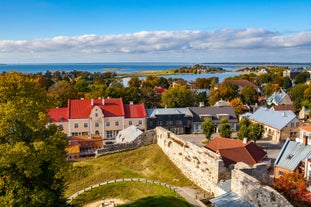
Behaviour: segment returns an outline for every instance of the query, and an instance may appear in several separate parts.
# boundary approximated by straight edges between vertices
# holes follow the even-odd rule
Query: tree
[[[282,87],[286,90],[287,90],[292,87],[292,82],[290,78],[289,77],[285,77],[283,81]]]
[[[256,90],[251,86],[245,86],[241,91],[241,98],[244,103],[251,105],[256,103],[257,101],[258,96]]]
[[[301,106],[300,102],[303,100],[304,93],[307,87],[305,84],[301,83],[302,84],[298,84],[291,88],[290,93],[291,96],[294,101],[293,105],[296,110],[300,110]]]
[[[300,73],[296,76],[294,81],[296,85],[297,84],[304,83],[310,78],[310,76],[309,72],[304,72]]]
[[[161,100],[161,104],[163,107],[166,106],[170,108],[183,107],[193,106],[195,101],[194,94],[191,90],[186,88],[186,86],[177,86],[175,87],[171,87],[167,89],[167,90],[163,92]]]
[[[238,95],[237,90],[238,92],[238,87],[237,85],[227,84],[223,84],[221,85],[220,85],[218,89],[220,98],[224,100],[229,101],[237,97]]]
[[[240,123],[240,128],[237,134],[237,135],[239,139],[244,139],[242,138],[248,137],[249,131],[249,127],[251,124],[252,123],[248,120],[250,119],[244,118],[243,117]]]
[[[263,125],[258,123],[251,123],[249,127],[248,128],[248,137],[249,139],[254,141],[255,144],[256,142],[256,141],[261,139],[264,131]]]
[[[231,137],[231,133],[232,133],[231,127],[229,123],[227,118],[222,118],[220,122],[220,136],[227,138],[230,138]]]
[[[55,107],[66,107],[67,105],[68,99],[73,99],[77,98],[77,93],[72,84],[68,82],[64,81],[59,81],[54,84],[48,89],[48,96],[51,101]]]
[[[201,124],[203,132],[208,140],[209,139],[210,139],[212,134],[213,134],[215,127],[215,126],[212,121],[211,119],[207,118],[202,122],[202,126]]]
[[[139,88],[141,84],[141,80],[137,77],[132,77],[128,82],[128,87],[130,87]]]
[[[231,100],[229,104],[231,105],[229,106],[232,106],[235,112],[235,114],[241,114],[243,111],[243,104],[241,100],[239,99],[241,98],[235,98]]]
[[[304,197],[308,191],[307,192],[307,188],[310,183],[311,182],[306,181],[303,173],[299,173],[298,169],[295,172],[291,173],[286,173],[281,177],[276,180],[273,185],[276,190],[284,195],[293,205],[298,206],[305,206],[304,199]]]
[[[46,109],[48,106],[45,88],[43,88],[29,76],[14,72],[3,74],[0,75],[0,144],[0,206],[23,206],[27,207],[46,206],[65,206],[65,201],[63,195],[65,187],[65,179],[67,167],[65,147],[67,146],[67,138],[65,134],[61,132],[59,128],[54,125],[48,125],[48,118]]]

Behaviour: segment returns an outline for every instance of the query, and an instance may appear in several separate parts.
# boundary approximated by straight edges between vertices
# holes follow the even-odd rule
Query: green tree
[[[128,87],[130,87],[139,88],[141,84],[141,80],[137,77],[132,77],[128,82]]]
[[[289,77],[285,77],[283,81],[282,87],[286,90],[287,90],[292,87],[292,82],[290,78]]]
[[[251,123],[249,127],[248,128],[248,137],[249,139],[254,141],[255,144],[256,142],[256,141],[261,139],[264,131],[263,125],[258,123]]]
[[[209,139],[210,139],[212,134],[213,134],[215,129],[215,125],[213,123],[211,119],[207,118],[202,122],[202,126],[201,124],[203,132],[208,140]]]
[[[300,110],[301,106],[301,101],[302,101],[304,97],[304,93],[307,88],[307,86],[305,84],[301,83],[296,85],[290,89],[290,94],[292,98],[293,102],[293,105],[294,107],[297,111]]]
[[[238,92],[237,94],[238,88],[238,86],[237,85],[227,84],[224,84],[220,85],[218,89],[220,98],[224,100],[229,101],[237,97],[238,97]]]
[[[251,86],[245,86],[241,91],[241,98],[244,103],[251,105],[256,103],[257,101],[258,95],[255,89]]]
[[[296,76],[294,81],[296,85],[297,84],[304,83],[310,78],[310,76],[309,72],[304,72],[300,73]]]
[[[163,107],[166,106],[170,108],[183,107],[193,106],[195,101],[194,94],[191,90],[186,88],[186,86],[178,86],[174,87],[171,87],[164,92],[163,92],[161,100],[161,104]]]
[[[0,75],[0,144],[0,206],[19,206],[23,207],[52,206],[65,206],[65,201],[63,195],[65,187],[65,179],[67,167],[65,147],[67,146],[67,138],[65,134],[61,132],[59,128],[54,125],[48,125],[48,119],[46,110],[47,102],[46,91],[36,82],[29,76],[14,72],[3,74]]]
[[[251,124],[252,123],[248,120],[250,119],[244,118],[243,117],[240,123],[240,127],[238,132],[237,135],[239,139],[248,138],[249,131],[249,127]]]
[[[72,84],[66,81],[59,81],[54,84],[48,89],[48,96],[52,103],[54,107],[66,107],[67,105],[68,99],[73,99],[77,98],[77,93]]]
[[[231,127],[229,123],[227,118],[222,118],[220,122],[220,136],[227,138],[230,138],[231,137],[231,133],[232,133]]]

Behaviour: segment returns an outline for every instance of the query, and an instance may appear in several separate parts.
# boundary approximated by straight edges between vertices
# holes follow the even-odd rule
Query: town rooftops
[[[276,157],[275,165],[289,170],[293,171],[296,169],[300,162],[306,159],[311,158],[311,145],[305,145],[298,142],[291,141],[287,139],[284,144],[277,158]]]
[[[289,122],[293,120],[297,116],[291,111],[276,111],[269,109],[261,107],[253,114],[248,118],[250,119],[263,124],[274,128],[280,130],[287,126]]]
[[[192,117],[192,114],[188,108],[158,108],[156,109],[147,109],[147,116],[151,118],[155,118],[158,115],[182,115],[190,117]]]
[[[266,99],[267,104],[269,105],[273,104],[277,105],[288,95],[282,88],[280,92],[274,92],[271,96]]]
[[[204,146],[208,149],[214,152],[220,153],[224,162],[226,166],[237,163],[238,162],[243,162],[249,165],[253,165],[260,162],[265,158],[267,153],[255,144],[253,142],[243,143],[243,141],[233,139],[216,137],[216,138],[212,140],[207,144]]]
[[[196,122],[202,122],[201,116],[209,115],[212,119],[213,121],[217,122],[217,119],[220,123],[220,117],[223,117],[220,115],[229,115],[228,121],[231,123],[232,122],[237,122],[237,118],[233,109],[231,106],[224,106],[222,107],[189,107],[189,108],[193,115],[193,121]]]
[[[129,143],[135,140],[139,135],[143,134],[143,132],[135,126],[133,125],[132,125],[127,128],[119,132],[116,138],[116,143]]]
[[[144,104],[125,104],[124,107],[125,114],[125,118],[146,118],[146,112]]]
[[[282,111],[289,110],[293,112],[295,112],[295,110],[293,106],[294,105],[275,105],[274,107],[273,105],[273,110],[278,111]]]
[[[240,79],[242,80],[225,80],[221,83],[224,84],[228,84],[237,85],[242,88],[246,86],[252,86],[257,92],[258,90],[259,89],[257,85],[247,80]]]
[[[51,108],[53,109],[49,109],[48,113],[53,122],[67,122],[68,120],[68,108]]]

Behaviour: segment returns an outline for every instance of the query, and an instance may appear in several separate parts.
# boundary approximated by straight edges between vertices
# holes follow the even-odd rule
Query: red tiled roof
[[[306,131],[311,131],[311,125],[304,125],[306,126],[301,126],[300,129],[302,129]]]
[[[294,112],[295,114],[295,110],[293,106],[291,105],[277,105],[273,106],[274,110],[277,111],[289,110]]]
[[[85,148],[86,146],[91,147],[95,147],[100,148],[98,147],[103,147],[103,142],[100,136],[94,135],[92,135],[92,139],[89,138],[89,135],[85,136],[74,136],[70,137],[70,145],[75,145],[75,143],[79,143],[77,144],[81,147],[79,148]]]
[[[157,87],[156,88],[156,92],[159,93],[163,93],[166,89],[167,88]]]
[[[125,118],[146,118],[146,112],[144,104],[143,103],[141,104],[125,104],[124,107],[125,114]]]
[[[251,82],[247,80],[225,80],[221,83],[224,84],[231,84],[241,86],[241,87],[250,86],[254,87],[257,91],[258,90],[258,86]]]
[[[104,106],[102,103],[103,99],[93,99],[94,105],[92,105],[92,100],[69,100],[68,102],[69,114],[69,118],[88,118],[90,115],[91,111],[94,106],[99,106],[102,110],[104,114],[105,117],[115,117],[124,116],[124,110],[122,98],[118,98],[120,99],[104,99]]]
[[[53,109],[49,109],[48,114],[54,123],[55,122],[60,122],[61,120],[59,119],[62,119],[62,122],[67,122],[68,120],[68,108],[51,108]]]
[[[219,152],[221,155],[224,161],[226,166],[239,162],[243,162],[247,164],[251,165],[255,164],[259,162],[266,156],[266,152],[252,142],[249,142],[245,144],[240,140],[237,140],[225,138],[221,138],[217,137],[209,142],[205,147],[215,152]]]

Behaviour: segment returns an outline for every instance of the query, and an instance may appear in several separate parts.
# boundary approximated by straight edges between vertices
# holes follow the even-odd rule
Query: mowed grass
[[[98,201],[102,199],[112,200],[116,198],[123,200],[126,204],[119,206],[129,206],[144,207],[148,206],[149,207],[155,206],[158,207],[166,206],[175,207],[185,207],[190,206],[184,199],[177,196],[176,193],[162,186],[157,185],[148,183],[128,182],[121,182],[119,183],[115,183],[109,184],[95,188],[80,195],[72,201],[71,205],[75,207],[84,205]]]
[[[70,173],[69,174],[69,178],[68,187],[64,195],[67,197],[78,191],[95,184],[116,179],[129,178],[144,178],[161,182],[176,186],[195,186],[192,182],[182,174],[180,170],[176,167],[162,151],[158,145],[152,145],[144,147],[135,150],[108,155],[97,158],[91,158],[82,160],[78,162],[74,162]]]

